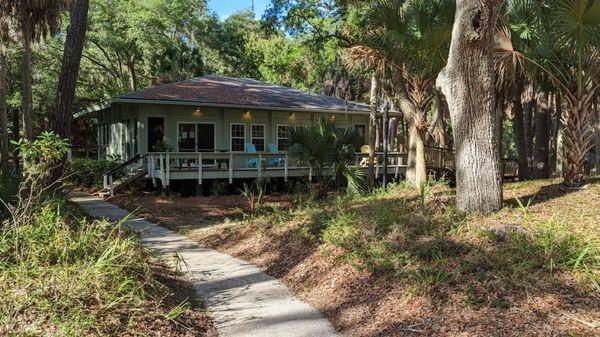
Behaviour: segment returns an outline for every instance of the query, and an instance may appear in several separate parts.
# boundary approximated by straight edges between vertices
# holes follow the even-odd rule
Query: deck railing
[[[208,171],[227,172],[226,176],[231,184],[237,171],[256,171],[256,177],[262,177],[266,171],[278,170],[286,182],[290,176],[290,170],[306,170],[310,181],[314,175],[312,167],[303,165],[296,161],[286,152],[276,153],[253,153],[231,152],[152,152],[147,155],[148,176],[154,180],[160,179],[164,184],[168,185],[172,174],[176,172],[197,172],[198,184],[201,185]],[[400,175],[400,170],[406,163],[406,153],[390,152],[388,156],[388,170],[394,168],[396,177]],[[368,153],[356,153],[354,167],[366,167]],[[382,174],[383,167],[382,162],[383,152],[376,152],[376,176]]]

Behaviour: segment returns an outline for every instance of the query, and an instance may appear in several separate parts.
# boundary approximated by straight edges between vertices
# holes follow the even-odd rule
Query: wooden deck
[[[208,180],[221,179],[233,183],[235,179],[251,179],[263,177],[276,178],[282,178],[287,182],[289,178],[305,177],[312,181],[313,175],[313,169],[309,167],[300,165],[286,153],[258,153],[254,154],[234,152],[154,152],[134,157],[106,174],[104,186],[112,196],[115,189],[129,181],[145,176],[149,177],[153,182],[155,186],[169,187],[172,180],[187,180],[196,181],[200,187]],[[432,147],[426,147],[426,166],[429,171],[454,172],[454,154],[452,150]],[[407,166],[407,152],[388,152],[387,157],[387,175],[396,179],[405,174]],[[507,159],[503,161],[504,177],[511,179],[518,175],[516,160]],[[367,153],[356,153],[353,169],[367,171]],[[380,152],[375,152],[376,159],[375,172],[377,179],[384,174],[383,158],[384,154]],[[125,172],[125,176],[116,181],[113,180],[117,172]]]
[[[204,181],[214,179],[225,179],[232,183],[234,179],[242,179],[266,177],[275,178],[282,178],[286,181],[292,177],[306,177],[311,181],[313,177],[313,169],[309,167],[300,165],[291,159],[287,153],[270,154],[264,153],[259,154],[237,153],[209,153],[205,152],[197,153],[171,153],[148,153],[146,164],[148,175],[157,185],[158,181],[163,186],[169,186],[172,180],[196,180],[198,185],[202,185]],[[388,154],[388,161],[387,174],[398,177],[406,171],[406,153],[393,152]],[[355,164],[351,167],[361,170],[368,170],[364,159],[368,155],[360,153],[356,155]],[[379,158],[380,165],[376,165],[376,175],[382,176],[384,168]],[[383,153],[378,153],[377,157],[382,157]]]

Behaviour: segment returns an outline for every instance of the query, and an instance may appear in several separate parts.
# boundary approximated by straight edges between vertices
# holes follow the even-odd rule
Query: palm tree
[[[418,186],[426,180],[424,136],[427,128],[426,118],[434,98],[434,84],[438,73],[444,66],[450,39],[453,17],[454,2],[446,0],[378,0],[370,4],[367,16],[370,28],[362,41],[364,48],[370,48],[381,54],[390,68],[388,79],[393,85],[396,102],[409,126],[409,148],[407,180]]]
[[[592,99],[598,91],[600,84],[597,79],[600,71],[600,58],[598,49],[600,45],[600,0],[558,0],[554,2],[529,0],[514,0],[508,3],[513,9],[534,13],[537,20],[515,22],[513,17],[513,21],[508,23],[512,31],[512,41],[518,41],[513,36],[534,38],[537,48],[530,48],[526,45],[515,43],[514,47],[506,43],[497,50],[501,53],[512,54],[516,64],[522,67],[526,63],[534,65],[545,73],[561,92],[566,108],[563,115],[566,167],[564,171],[565,184],[569,186],[579,186],[583,183],[586,157],[592,146],[592,132],[590,124]]]
[[[23,61],[22,100],[23,130],[23,134],[26,139],[33,140],[33,135],[32,94],[31,71],[31,47],[32,41],[36,41],[49,33],[53,35],[60,26],[60,12],[69,5],[70,0],[3,0],[3,5],[0,9],[5,17],[10,17],[16,28],[20,31],[22,45]]]
[[[377,121],[378,101],[381,83],[381,78],[387,65],[386,58],[373,48],[365,47],[359,43],[346,49],[344,58],[345,62],[350,68],[357,69],[369,69],[372,73],[371,77],[370,100],[370,110],[368,136],[369,153],[368,170],[367,174],[368,178],[368,187],[372,189],[375,183],[374,156],[376,148],[376,129]]]
[[[309,166],[312,170],[315,181],[314,187],[316,197],[323,198],[332,187],[339,186],[344,179],[347,184],[347,191],[353,193],[361,192],[362,186],[362,178],[358,172],[351,169],[350,165],[354,159],[355,153],[362,140],[356,128],[341,128],[337,126],[334,120],[326,120],[322,119],[313,126],[295,126],[290,129],[290,155],[301,164]]]

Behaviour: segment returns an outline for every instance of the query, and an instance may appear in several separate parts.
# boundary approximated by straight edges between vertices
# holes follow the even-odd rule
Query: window
[[[364,145],[366,142],[366,126],[364,125],[355,125],[355,129],[358,131],[360,138]]]
[[[265,151],[265,125],[263,124],[252,124],[251,127],[251,142],[255,147],[257,151]]]
[[[288,125],[277,125],[277,145],[278,151],[288,151],[290,146],[289,135],[289,130],[290,126]]]
[[[245,145],[245,124],[238,124],[232,123],[230,126],[230,151],[244,151]]]
[[[181,123],[178,126],[178,150],[182,152],[191,152],[195,151],[196,147],[196,137],[195,124]]]

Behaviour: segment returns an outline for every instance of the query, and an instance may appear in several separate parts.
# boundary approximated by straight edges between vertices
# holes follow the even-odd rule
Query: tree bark
[[[409,183],[415,186],[419,186],[427,181],[426,165],[425,158],[425,144],[422,135],[413,121],[408,121],[409,127],[409,149],[408,153],[406,179]]]
[[[516,80],[513,86],[513,132],[514,134],[517,152],[519,181],[524,181],[530,179],[526,145],[525,133],[523,119],[523,105],[521,99],[523,88],[523,84],[518,80]]]
[[[377,112],[379,85],[379,80],[377,72],[373,72],[371,79],[370,102],[369,129],[369,150],[368,173],[368,182],[369,188],[373,188],[375,183],[374,158],[376,134]]]
[[[549,138],[550,126],[548,94],[542,91],[538,96],[537,101],[537,107],[535,115],[535,142],[534,171],[535,177],[538,179],[545,179],[549,177],[548,163],[549,161]]]
[[[529,176],[533,178],[533,158],[534,154],[533,135],[533,123],[534,109],[537,104],[535,98],[534,89],[532,85],[528,85],[526,89],[526,99],[524,111],[524,125],[525,137],[527,156],[529,171]]]
[[[4,42],[0,37],[0,138],[0,159],[3,164],[7,163],[9,158],[9,151],[8,114],[8,110],[6,98],[7,96],[7,89],[6,62],[4,52]]]
[[[73,120],[72,105],[75,95],[75,91],[80,65],[81,57],[85,40],[89,2],[88,0],[74,0],[71,6],[70,23],[67,32],[60,76],[57,89],[56,96],[55,107],[50,117],[50,125],[52,130],[62,137],[72,140],[72,130]]]
[[[595,146],[594,144],[595,161],[594,166],[596,175],[600,174],[600,112],[598,108],[598,96],[596,95],[593,97],[592,104],[593,128],[594,132],[594,138]]]
[[[23,135],[25,139],[33,140],[34,136],[33,131],[32,101],[31,62],[31,35],[29,19],[23,19],[22,26],[22,50],[23,54],[22,85],[22,107],[21,107],[23,122]]]
[[[558,91],[555,96],[554,122],[553,123],[551,149],[552,156],[551,163],[551,173],[558,176],[562,175],[562,162],[559,166],[559,162],[563,157],[561,144],[558,141],[563,139],[560,137],[560,133],[562,126],[562,94]]]
[[[504,155],[503,149],[503,145],[502,141],[504,128],[505,108],[506,110],[505,101],[505,95],[504,90],[500,90],[497,94],[496,109],[496,113],[497,135],[498,149],[501,160]]]
[[[495,114],[495,77],[492,50],[497,20],[503,0],[476,1],[470,0],[457,0],[455,18],[449,55],[447,65],[440,73],[437,79],[437,85],[443,93],[448,102],[454,135],[457,186],[456,191],[458,208],[464,211],[473,211],[487,214],[502,207],[502,172],[497,140],[497,126]]]

